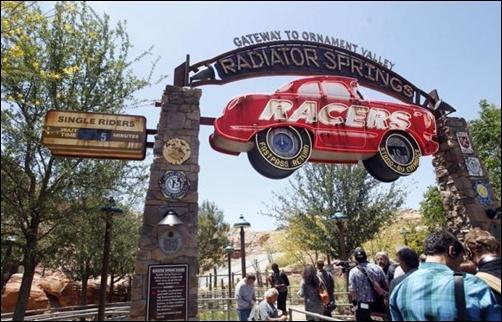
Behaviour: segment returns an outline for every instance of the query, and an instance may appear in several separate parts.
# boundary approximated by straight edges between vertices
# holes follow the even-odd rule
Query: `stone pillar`
[[[140,231],[140,248],[135,265],[135,273],[132,285],[132,302],[130,316],[130,320],[144,321],[146,317],[148,278],[148,266],[154,264],[187,264],[189,269],[188,276],[188,298],[187,307],[189,320],[197,320],[197,297],[198,285],[196,276],[198,269],[197,251],[198,179],[199,167],[198,163],[200,114],[199,104],[201,89],[195,89],[183,88],[167,85],[162,98],[161,110],[154,147],[154,159],[150,169],[150,181],[148,191],[146,196],[142,227]],[[178,171],[184,173],[189,182],[189,188],[183,197],[166,197],[161,188],[160,181],[166,171]],[[186,160],[175,162],[168,162],[165,156],[164,145],[172,139],[179,139],[187,142],[191,150],[190,157]],[[181,238],[182,243],[179,249],[173,253],[167,253],[159,247],[159,238],[167,233],[172,237],[171,231]],[[169,209],[175,210],[183,224],[171,227],[157,225]],[[175,159],[181,156],[175,152]]]
[[[489,231],[500,240],[500,221],[490,219],[486,214],[486,209],[494,208],[500,203],[495,200],[492,188],[490,184],[486,170],[479,159],[477,152],[472,143],[467,124],[464,118],[447,117],[442,120],[438,120],[438,135],[440,146],[438,153],[433,158],[434,167],[448,221],[448,229],[462,240],[466,232],[473,227],[479,227]]]

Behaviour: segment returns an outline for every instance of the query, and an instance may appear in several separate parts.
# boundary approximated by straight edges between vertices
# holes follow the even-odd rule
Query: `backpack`
[[[476,276],[482,279],[493,291],[499,293],[497,294],[501,294],[501,280],[498,278],[488,273],[483,272],[479,272],[474,276]]]

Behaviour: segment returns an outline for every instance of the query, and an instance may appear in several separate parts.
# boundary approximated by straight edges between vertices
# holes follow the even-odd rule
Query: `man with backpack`
[[[363,248],[359,247],[354,250],[354,258],[358,264],[349,271],[349,297],[356,307],[356,321],[372,321],[371,314],[377,312],[384,315],[386,310],[384,302],[388,292],[388,286],[386,277],[382,269],[377,265],[372,263],[368,263],[366,253]]]

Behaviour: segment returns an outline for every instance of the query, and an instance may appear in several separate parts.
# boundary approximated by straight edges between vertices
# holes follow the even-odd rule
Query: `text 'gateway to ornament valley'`
[[[359,54],[383,66],[392,70],[395,65],[388,59],[372,51],[352,42],[342,39],[324,35],[319,33],[308,32],[304,31],[289,30],[280,31],[272,31],[253,33],[232,38],[235,46],[241,47],[274,41],[291,40],[300,40],[320,43],[342,48]]]

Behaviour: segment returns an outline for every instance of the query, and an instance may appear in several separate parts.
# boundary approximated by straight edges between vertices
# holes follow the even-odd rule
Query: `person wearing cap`
[[[370,313],[375,312],[385,313],[385,308],[377,307],[379,302],[377,296],[386,296],[388,292],[388,286],[385,274],[381,267],[375,264],[368,262],[366,253],[363,248],[359,247],[354,250],[354,257],[358,265],[349,271],[349,293],[350,299],[356,306],[356,321],[371,321]],[[381,294],[375,294],[375,288],[378,288]]]

